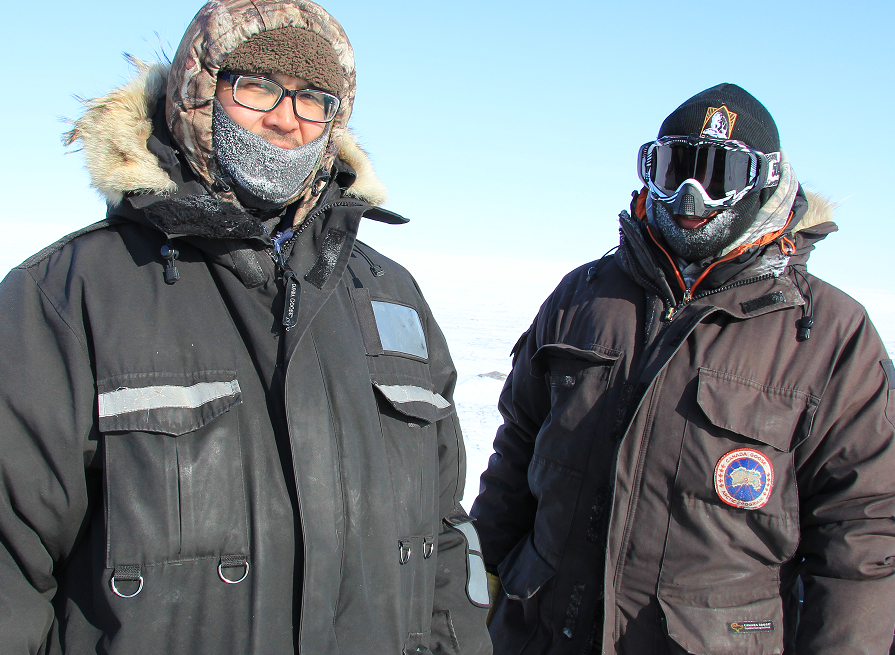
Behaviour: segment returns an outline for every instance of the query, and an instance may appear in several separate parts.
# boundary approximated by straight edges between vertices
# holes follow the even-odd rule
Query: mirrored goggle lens
[[[694,179],[700,183],[710,198],[716,200],[724,199],[731,193],[740,191],[755,183],[757,167],[753,165],[754,157],[749,152],[732,150],[717,146],[702,145],[694,146],[683,144],[668,144],[651,146],[650,178],[656,188],[668,195],[673,195],[683,182],[689,179]]]
[[[243,76],[237,80],[233,90],[234,98],[236,102],[249,108],[261,111],[269,111],[275,108],[284,94],[283,88],[268,79]],[[332,120],[338,111],[340,103],[339,98],[331,94],[315,90],[308,89],[292,92],[294,109],[296,114],[303,119],[316,122],[328,122]]]

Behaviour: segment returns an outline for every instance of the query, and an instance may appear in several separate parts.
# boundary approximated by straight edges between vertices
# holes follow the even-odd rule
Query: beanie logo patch
[[[723,139],[730,139],[738,114],[729,110],[726,106],[722,105],[721,107],[708,107],[701,132],[701,136]]]

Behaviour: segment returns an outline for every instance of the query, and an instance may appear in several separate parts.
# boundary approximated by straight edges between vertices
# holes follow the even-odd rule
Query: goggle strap
[[[765,180],[760,188],[766,188],[774,186],[779,183],[781,176],[781,152],[770,153],[762,154],[763,163],[761,175]]]
[[[648,142],[642,146],[638,152],[638,160],[637,164],[638,170],[638,175],[641,181],[645,185],[649,185],[649,174],[646,169],[647,165],[647,153],[654,142]]]

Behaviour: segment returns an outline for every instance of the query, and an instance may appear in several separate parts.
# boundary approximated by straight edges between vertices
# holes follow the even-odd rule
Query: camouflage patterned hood
[[[346,193],[377,206],[385,201],[385,190],[375,174],[369,160],[347,128],[355,92],[355,74],[352,48],[340,24],[317,4],[306,0],[277,1],[267,0],[224,0],[208,3],[196,16],[187,29],[172,63],[151,65],[135,62],[139,74],[128,83],[104,96],[85,102],[86,111],[65,136],[66,144],[81,142],[93,186],[113,205],[119,205],[125,195],[136,193],[169,196],[177,191],[177,186],[160,166],[157,157],[147,149],[146,143],[152,132],[152,118],[157,101],[166,95],[165,117],[168,127],[184,158],[204,188],[222,202],[240,207],[236,197],[221,181],[222,174],[212,148],[212,125],[213,101],[220,64],[232,50],[259,32],[290,26],[303,28],[319,34],[332,45],[344,73],[344,87],[339,94],[342,100],[339,112],[331,124],[330,137],[319,168],[330,171],[337,156],[356,169],[357,179]],[[304,201],[313,200],[309,187],[302,193]],[[305,201],[302,216],[312,203]]]
[[[222,174],[213,152],[211,139],[212,129],[213,100],[221,64],[231,52],[255,34],[284,27],[298,27],[318,34],[332,45],[343,71],[345,83],[339,94],[342,99],[340,110],[333,122],[321,167],[326,170],[331,166],[346,131],[355,93],[355,74],[353,50],[340,24],[317,4],[304,0],[281,1],[269,0],[224,0],[206,3],[187,28],[172,64],[167,86],[166,118],[168,126],[189,164],[207,189],[224,186],[216,183]]]

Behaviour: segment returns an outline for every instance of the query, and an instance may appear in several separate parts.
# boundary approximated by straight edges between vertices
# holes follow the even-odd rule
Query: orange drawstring
[[[783,254],[789,256],[793,255],[796,251],[796,247],[793,241],[786,237],[782,237],[780,243],[780,249]]]
[[[650,225],[646,225],[648,233],[656,245],[666,256],[671,264],[676,276],[676,278],[681,288],[683,293],[686,293],[687,289],[682,277],[679,272],[677,267],[673,259],[664,248],[652,232]]]

